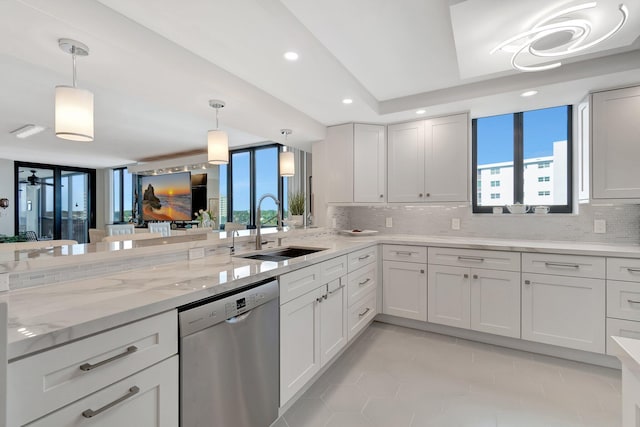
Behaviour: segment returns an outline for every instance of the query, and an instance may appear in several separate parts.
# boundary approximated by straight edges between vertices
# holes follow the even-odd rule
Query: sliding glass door
[[[18,202],[17,206],[18,210],[17,220],[18,226],[17,232],[27,234],[29,239],[45,240],[54,238],[54,218],[55,214],[54,205],[54,185],[53,183],[54,173],[53,169],[30,167],[22,167],[18,170],[16,183],[18,194],[17,198]]]
[[[62,170],[61,173],[61,220],[62,218],[61,238],[75,240],[79,243],[88,243],[88,234],[90,213],[89,206],[89,189],[90,175],[86,172]]]
[[[76,240],[79,244],[88,242],[88,229],[95,226],[95,170],[71,167],[20,162],[15,162],[17,212],[16,233],[25,233],[31,238],[35,238],[39,240],[58,239]]]

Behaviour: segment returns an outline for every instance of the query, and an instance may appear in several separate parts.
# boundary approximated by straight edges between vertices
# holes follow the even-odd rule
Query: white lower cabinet
[[[178,405],[178,355],[174,356],[69,405],[38,420],[28,424],[29,427],[70,427],[91,425],[97,427],[127,426],[146,427],[174,427],[178,425],[179,416]]]
[[[469,269],[462,267],[433,265],[429,266],[428,289],[428,322],[469,329],[470,327],[470,290]]]
[[[326,287],[322,287],[294,299],[281,306],[280,313],[280,401],[281,407],[319,371],[321,365],[320,336],[320,300],[324,296]]]
[[[521,298],[520,272],[491,270],[471,269],[471,329],[483,332],[516,338],[520,338],[521,318],[520,302]]]
[[[165,412],[176,415],[177,424],[178,403],[177,362],[165,364],[167,379],[152,379],[163,383],[143,382],[144,386],[131,383],[127,388],[119,384],[129,384],[128,380],[176,354],[178,349],[177,312],[173,310],[138,321],[11,362],[8,366],[8,425],[15,426],[31,425],[34,420],[47,419],[55,413],[54,419],[62,422],[52,422],[34,425],[68,426],[81,424],[114,425],[168,426],[173,423],[154,422],[154,412],[146,412],[142,409],[148,407],[142,395],[151,395],[144,390],[157,390],[160,385],[165,394],[177,396],[174,402],[162,400]],[[128,402],[138,401],[141,423],[101,424],[103,419],[124,419],[120,412],[129,410],[130,405],[118,404],[89,420],[81,415],[85,409],[97,410],[109,403],[126,395]],[[66,408],[73,407],[77,411],[79,401],[86,407],[75,413],[71,422]],[[135,385],[140,388],[140,392],[128,394],[127,390]],[[175,377],[175,382],[168,380]]]
[[[516,338],[520,338],[520,272],[494,270],[472,269],[464,267],[437,265],[429,265],[428,292],[428,322],[436,323]]]
[[[347,278],[345,277],[332,281],[327,286],[326,299],[324,299],[320,305],[320,332],[321,366],[323,366],[330,360],[339,353],[342,348],[347,344],[347,293],[345,283]]]
[[[391,261],[385,260],[383,264],[383,313],[406,318],[425,321],[427,320],[427,283],[426,264],[418,263]]]
[[[284,405],[315,376],[318,371],[344,348],[347,343],[348,335],[346,276],[343,276],[313,290],[280,306],[280,406]]]
[[[605,280],[579,277],[558,276],[532,273],[522,273],[522,338],[527,340],[593,352],[605,353]]]

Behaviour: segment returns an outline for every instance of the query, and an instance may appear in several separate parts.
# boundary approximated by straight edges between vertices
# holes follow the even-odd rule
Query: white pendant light
[[[210,100],[209,104],[211,107],[216,109],[216,129],[208,131],[208,163],[217,165],[229,163],[228,136],[225,132],[218,129],[218,112],[220,108],[224,108],[226,102],[218,100]]]
[[[290,151],[286,151],[287,149],[286,142],[288,134],[289,136],[292,132],[292,129],[280,129],[281,134],[285,135],[285,147],[284,145],[283,150],[279,155],[279,165],[280,175],[283,177],[291,177],[295,175],[295,168],[294,153]]]
[[[88,56],[89,52],[89,48],[81,42],[69,39],[58,39],[59,48],[72,55],[73,61],[73,86],[56,86],[55,91],[55,133],[57,137],[68,140],[88,142],[93,141],[94,137],[94,100],[93,93],[87,90],[81,89],[76,87],[76,56]]]

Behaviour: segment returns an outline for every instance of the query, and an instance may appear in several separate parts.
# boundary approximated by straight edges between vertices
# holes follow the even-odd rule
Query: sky
[[[155,195],[166,195],[170,196],[187,195],[191,195],[191,180],[189,172],[181,172],[181,173],[147,176],[142,177],[141,181],[142,193],[147,189],[149,182],[153,185]]]
[[[524,124],[524,159],[538,157],[549,156],[553,154],[553,142],[567,140],[567,115],[567,106],[550,108],[525,112],[523,116]],[[477,124],[478,150],[478,165],[491,163],[513,161],[513,114],[507,114],[478,119]]]

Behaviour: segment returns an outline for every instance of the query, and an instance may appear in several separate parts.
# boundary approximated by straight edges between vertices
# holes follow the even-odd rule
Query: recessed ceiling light
[[[342,100],[342,103],[345,104],[352,104],[353,102],[353,100],[349,98],[346,98]]]
[[[524,92],[520,95],[523,97],[529,97],[537,94],[539,92],[535,90],[531,90],[529,91]]]
[[[45,127],[43,126],[31,124],[28,124],[21,127],[10,132],[10,133],[15,135],[18,138],[23,139],[36,134],[40,133],[45,130]]]
[[[288,60],[289,61],[296,61],[299,57],[299,56],[296,52],[290,51],[289,51],[284,54],[284,58]]]
[[[418,110],[417,109],[416,114],[418,114],[419,115],[427,113],[426,112],[426,110],[422,109]]]

